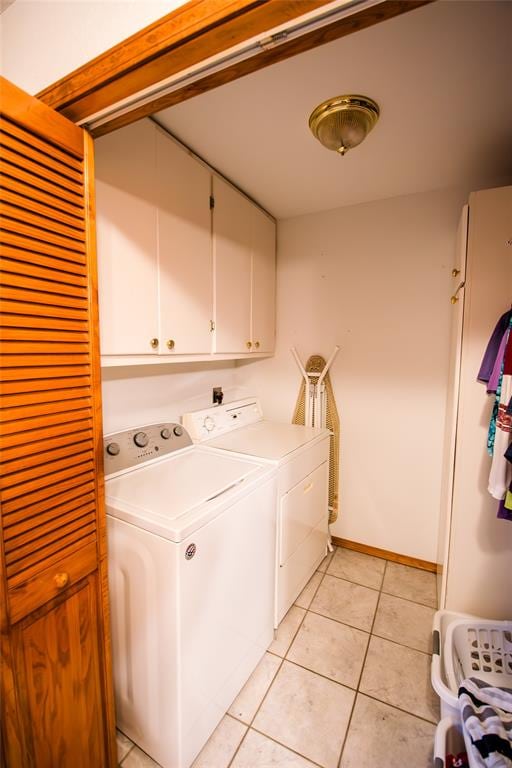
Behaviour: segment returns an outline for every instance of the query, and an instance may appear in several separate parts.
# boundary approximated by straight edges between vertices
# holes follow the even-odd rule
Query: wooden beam
[[[331,0],[192,0],[37,94],[38,98],[75,122],[82,122],[92,115],[159,83],[180,72],[269,30],[329,4]],[[114,118],[93,132],[98,136],[264,67],[338,38],[414,9],[434,0],[382,0],[376,5],[362,9],[345,18],[270,50],[264,50],[244,62],[233,65],[214,75],[210,75],[167,96],[156,98],[143,107],[135,107],[121,118]]]

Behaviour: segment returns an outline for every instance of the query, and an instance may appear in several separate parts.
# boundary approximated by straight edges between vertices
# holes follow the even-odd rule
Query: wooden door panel
[[[99,679],[99,661],[97,644],[98,618],[96,606],[96,577],[92,574],[68,597],[35,618],[23,621],[15,631],[18,649],[18,668],[26,683],[29,722],[27,726],[33,736],[34,768],[89,768],[103,765],[104,724]]]
[[[115,740],[109,640],[105,530],[101,456],[94,450],[101,442],[101,430],[92,195],[92,143],[82,130],[0,78],[0,187],[0,351],[3,359],[0,374],[0,536],[0,637],[2,658],[1,721],[6,761],[10,768],[115,766]]]

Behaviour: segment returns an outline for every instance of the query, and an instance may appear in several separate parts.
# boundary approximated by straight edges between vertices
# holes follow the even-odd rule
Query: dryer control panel
[[[182,419],[183,425],[188,431],[192,439],[196,443],[215,438],[241,427],[263,420],[263,414],[260,402],[256,397],[215,406],[205,409],[184,414]]]
[[[106,475],[136,466],[192,445],[192,440],[184,427],[176,423],[159,423],[139,427],[104,436],[104,466]]]

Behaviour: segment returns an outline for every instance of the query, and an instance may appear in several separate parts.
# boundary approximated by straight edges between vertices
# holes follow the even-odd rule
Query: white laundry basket
[[[431,680],[433,688],[440,697],[441,713],[442,719],[436,731],[435,755],[436,759],[435,768],[444,768],[442,752],[446,749],[447,734],[457,731],[460,737],[464,739],[470,767],[477,765],[471,740],[462,727],[458,696],[458,689],[462,680],[468,677],[475,676],[495,686],[512,686],[512,622],[491,621],[468,615],[444,610],[435,612],[433,627],[433,652],[431,666]]]

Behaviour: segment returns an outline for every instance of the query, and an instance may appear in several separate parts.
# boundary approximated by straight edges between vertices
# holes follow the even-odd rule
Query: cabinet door
[[[98,268],[100,323],[100,346],[102,355],[131,354],[150,354],[159,350],[152,347],[151,340],[158,337],[157,227],[157,211],[155,181],[156,149],[156,127],[150,120],[143,120],[95,141],[96,167]]]
[[[254,206],[253,213],[252,277],[251,322],[251,332],[252,350],[258,352],[273,352],[275,343],[275,299],[276,269],[275,222]]]
[[[251,251],[252,245],[252,236],[253,206],[245,197],[219,178],[214,176],[213,183],[215,205],[213,219],[215,329],[215,352],[220,353],[237,353],[250,351]]]
[[[25,738],[32,756],[34,768],[87,768],[104,765],[105,717],[102,704],[98,642],[99,634],[97,603],[97,577],[93,574],[76,586],[66,597],[22,621],[13,628],[13,640],[17,650],[17,684],[23,692],[22,718]]]
[[[169,137],[157,129],[156,141],[157,153],[159,297],[160,313],[160,354],[210,353],[212,345],[211,329],[213,293],[212,285],[211,220],[210,202],[211,176],[209,171]]]

